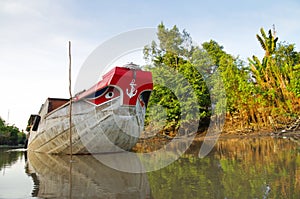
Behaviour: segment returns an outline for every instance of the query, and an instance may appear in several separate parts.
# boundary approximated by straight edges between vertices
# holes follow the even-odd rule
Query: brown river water
[[[34,153],[29,153],[20,149],[0,148],[0,198],[6,199],[11,198],[114,198],[122,199],[129,198],[161,198],[165,199],[188,198],[220,198],[224,199],[257,198],[300,198],[300,145],[288,139],[265,137],[257,137],[255,138],[241,138],[219,139],[212,151],[205,158],[199,158],[198,154],[202,141],[193,142],[192,146],[178,160],[163,168],[152,172],[132,174],[115,170],[106,166],[90,155],[73,156],[72,164],[69,156],[49,155]],[[114,158],[117,164],[130,164],[130,160]],[[114,156],[108,154],[107,157]]]

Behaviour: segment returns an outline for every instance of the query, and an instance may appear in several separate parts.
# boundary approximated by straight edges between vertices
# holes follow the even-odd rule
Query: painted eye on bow
[[[114,97],[114,92],[110,91],[111,92],[108,92],[105,96],[106,99],[110,99]]]

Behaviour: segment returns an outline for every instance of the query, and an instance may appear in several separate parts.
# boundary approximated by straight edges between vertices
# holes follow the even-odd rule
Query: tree
[[[295,44],[289,44],[285,42],[280,42],[277,49],[274,54],[275,54],[274,60],[275,58],[277,67],[281,68],[282,73],[284,82],[287,87],[288,90],[294,93],[295,97],[299,98],[300,96],[300,53],[296,51],[295,50]]]
[[[5,124],[5,122],[1,117],[0,119],[0,145],[13,145],[24,144],[25,138],[26,140],[26,135],[24,132],[20,132],[20,130],[16,127],[13,125],[9,125]]]
[[[268,38],[263,29],[261,29],[261,36],[257,35],[257,39],[266,53],[261,62],[255,55],[252,59],[248,59],[255,83],[255,93],[254,93],[257,109],[262,116],[263,123],[266,125],[273,123],[273,119],[283,115],[287,116],[296,114],[299,109],[299,100],[297,97],[297,88],[298,80],[295,80],[297,75],[294,72],[299,62],[299,57],[298,53],[294,51],[293,46],[280,44],[277,46],[278,38],[273,35],[271,30],[268,31]]]
[[[261,35],[261,36],[257,34],[256,37],[260,43],[261,45],[261,46],[265,52],[265,57],[269,57],[275,52],[276,48],[276,44],[278,40],[278,37],[275,38],[275,34],[272,33],[271,28],[268,32],[268,36],[266,36],[266,34],[263,28],[260,29]]]
[[[205,52],[200,50],[199,47],[193,45],[190,35],[185,30],[179,33],[179,29],[175,26],[171,29],[167,29],[162,22],[158,27],[158,33],[159,45],[154,42],[149,46],[145,46],[144,51],[144,58],[153,63],[153,67],[146,68],[152,72],[154,79],[154,89],[149,102],[149,107],[156,105],[160,105],[166,109],[167,121],[165,128],[170,128],[176,131],[182,123],[193,118],[193,120],[202,119],[210,115],[210,98],[208,89],[201,71],[210,66],[204,65],[208,63],[204,61],[199,65],[195,65],[196,54],[200,57],[208,57],[203,55]],[[193,110],[191,115],[186,109],[193,108],[197,109],[197,115]],[[171,86],[173,90],[168,90]],[[202,62],[198,60],[197,64]],[[191,95],[195,94],[195,98]],[[151,120],[156,119],[152,117]]]

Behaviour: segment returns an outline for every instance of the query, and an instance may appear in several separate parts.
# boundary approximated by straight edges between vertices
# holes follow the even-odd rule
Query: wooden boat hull
[[[72,107],[73,111],[72,117],[73,125],[71,130],[72,134],[72,154],[78,154],[101,153],[117,152],[131,149],[136,143],[143,128],[144,124],[145,110],[140,106],[131,107],[121,106],[118,98],[103,105],[96,107],[84,101],[75,102]],[[30,136],[28,150],[39,152],[57,154],[70,154],[70,147],[69,111],[69,106],[62,107],[63,108],[48,116],[46,121],[41,125],[39,132]]]

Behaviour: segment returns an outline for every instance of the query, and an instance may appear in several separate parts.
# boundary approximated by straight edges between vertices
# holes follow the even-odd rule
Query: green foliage
[[[265,117],[270,116],[275,118],[279,116],[288,114],[293,115],[299,113],[299,73],[296,68],[299,63],[300,54],[294,50],[294,45],[284,43],[280,43],[277,45],[278,38],[274,36],[270,29],[268,37],[266,35],[263,29],[261,29],[262,36],[257,35],[257,38],[266,54],[261,61],[254,55],[249,61],[251,70],[255,83],[254,91],[253,94],[257,97],[253,100],[256,110],[256,119],[259,114]],[[265,126],[269,122],[264,119],[264,120]]]
[[[0,145],[13,145],[24,144],[26,139],[26,134],[22,132],[16,127],[13,125],[7,125],[4,120],[0,118]]]
[[[227,111],[231,114],[238,111],[242,109],[245,103],[249,102],[248,100],[251,94],[251,84],[249,84],[249,72],[248,74],[249,69],[243,66],[243,61],[228,54],[223,50],[223,46],[220,46],[216,41],[210,40],[209,42],[205,42],[202,44],[203,48],[207,51],[213,61],[214,66],[215,64],[215,69],[219,74],[223,84],[224,90],[225,88],[226,93],[224,93],[223,89],[219,89],[217,95],[222,95],[224,99],[226,99]]]
[[[285,42],[281,42],[283,43],[279,43],[278,47],[275,53],[274,59],[276,60],[275,62],[277,66],[281,71],[282,77],[284,80],[286,84],[288,91],[292,92],[298,99],[300,96],[300,52],[295,51],[295,45],[293,44],[289,44]]]
[[[161,121],[161,116],[165,117],[166,122],[163,129],[169,129],[176,130],[181,124],[192,120],[196,121],[210,116],[210,97],[208,88],[205,82],[204,77],[201,73],[209,68],[207,58],[204,54],[205,52],[192,44],[192,40],[189,34],[185,30],[181,33],[176,26],[169,30],[162,23],[158,27],[158,33],[159,45],[154,42],[149,46],[145,46],[144,51],[144,56],[147,60],[152,62],[155,66],[146,68],[152,72],[154,80],[154,90],[151,96],[149,103],[148,115],[146,119],[146,124],[151,117],[151,121]],[[159,106],[164,110],[157,114],[158,110],[150,108],[154,106]]]
[[[212,40],[208,41],[210,42],[204,42],[202,45],[202,46],[207,52],[210,57],[215,65],[218,66],[221,64],[219,63],[222,57],[226,55],[225,51],[223,51],[223,49],[224,47],[219,45],[216,41]]]
[[[300,108],[300,53],[295,50],[295,44],[278,43],[278,39],[271,30],[266,33],[262,27],[259,34],[255,35],[265,54],[261,60],[255,55],[248,59],[248,66],[244,61],[225,52],[223,47],[213,40],[203,43],[201,47],[193,45],[190,35],[184,29],[181,33],[175,25],[172,29],[167,29],[162,22],[158,27],[158,34],[159,43],[152,42],[152,44],[144,47],[144,57],[154,65],[147,68],[153,73],[155,81],[154,90],[149,103],[150,107],[163,107],[163,112],[156,109],[152,111],[151,121],[159,121],[161,126],[167,128],[171,127],[176,130],[180,126],[180,122],[188,122],[192,120],[207,119],[213,114],[220,115],[226,113],[231,117],[230,120],[234,122],[240,122],[240,128],[254,128],[258,129],[262,127],[271,125],[275,127],[277,118],[287,117],[286,121],[299,114]],[[188,114],[187,108],[193,107],[198,110],[197,114]],[[183,103],[180,95],[190,95],[195,94],[195,98],[189,96]],[[167,118],[162,123],[161,117]],[[170,90],[170,86],[177,89]],[[150,117],[145,120],[149,123]]]
[[[276,44],[278,40],[278,37],[274,38],[276,37],[272,34],[271,28],[268,32],[268,36],[266,36],[266,34],[263,28],[260,29],[261,35],[261,36],[257,34],[256,37],[258,40],[261,46],[265,52],[265,56],[267,57],[273,54],[276,48]]]

